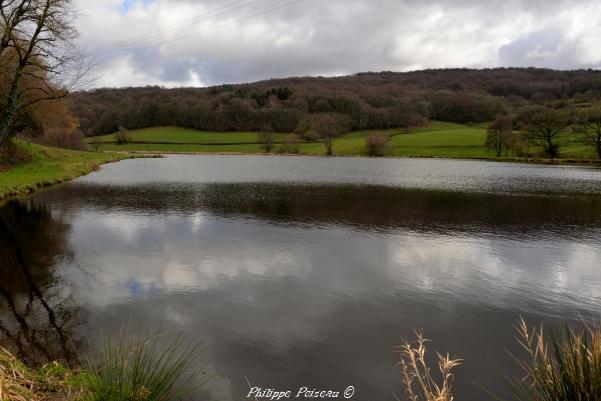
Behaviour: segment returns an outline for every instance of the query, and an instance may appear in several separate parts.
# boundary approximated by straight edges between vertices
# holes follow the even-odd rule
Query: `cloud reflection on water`
[[[298,166],[311,158],[182,158],[119,164],[64,186],[34,196],[33,202],[45,205],[71,226],[66,238],[73,258],[59,265],[60,279],[71,284],[88,319],[83,335],[116,330],[132,316],[148,324],[187,329],[206,344],[212,356],[210,368],[218,377],[209,387],[212,398],[236,399],[246,388],[245,375],[260,386],[333,385],[356,385],[362,398],[389,400],[391,391],[401,392],[392,346],[417,327],[436,340],[436,349],[454,353],[467,360],[457,376],[457,398],[476,400],[484,395],[473,380],[492,390],[501,386],[492,357],[500,369],[511,370],[504,350],[513,346],[513,325],[520,314],[530,321],[573,319],[579,312],[596,314],[601,296],[601,281],[596,261],[601,260],[601,203],[597,171],[446,161],[422,172],[445,189],[405,188],[424,178],[419,173],[424,164],[401,161],[317,160],[315,164],[334,163],[324,183],[311,174],[312,168]],[[352,163],[356,182],[332,186],[337,172],[348,178],[343,163]],[[233,182],[243,160],[249,162],[242,174],[255,177],[255,182]],[[542,178],[537,193],[527,192],[529,171]],[[368,178],[379,170],[379,180],[390,180],[390,185],[378,186]],[[304,175],[315,184],[283,180]],[[508,193],[489,193],[511,181]],[[485,192],[462,189],[484,182]],[[159,177],[145,176],[147,162],[152,169]],[[575,187],[576,195],[568,196],[563,191]],[[127,168],[128,174],[114,175],[121,168]],[[224,183],[211,181],[221,174]]]

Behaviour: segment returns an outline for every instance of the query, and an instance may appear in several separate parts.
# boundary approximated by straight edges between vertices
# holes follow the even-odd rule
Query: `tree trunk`
[[[333,149],[332,148],[332,140],[330,137],[326,137],[325,139],[324,137],[324,143],[326,151],[326,155],[331,156],[332,154]]]
[[[555,155],[555,152],[552,140],[551,138],[547,138],[547,155],[552,159],[554,159]]]
[[[0,149],[7,146],[11,138],[9,128],[13,120],[17,107],[19,99],[19,87],[22,71],[18,71],[15,75],[6,102],[4,113],[0,119]]]
[[[497,157],[498,159],[501,155],[502,151],[502,131],[499,130],[497,141]]]

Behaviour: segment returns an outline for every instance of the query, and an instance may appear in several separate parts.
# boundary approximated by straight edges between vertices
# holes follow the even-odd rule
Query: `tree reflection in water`
[[[61,219],[54,217],[46,207],[12,201],[0,208],[0,345],[7,347],[30,364],[39,364],[53,360],[64,360],[70,363],[76,359],[75,344],[72,334],[80,323],[81,313],[68,293],[68,289],[55,272],[55,267],[62,259],[70,257],[66,239],[69,228]]]

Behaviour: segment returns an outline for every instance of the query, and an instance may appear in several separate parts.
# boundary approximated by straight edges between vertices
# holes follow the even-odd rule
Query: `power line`
[[[306,0],[294,0],[266,10],[253,14],[213,27],[203,30],[198,31],[169,40],[160,42],[154,44],[139,48],[106,57],[97,61],[96,64],[104,63],[118,57],[124,56],[146,50],[154,47],[172,43],[212,30],[221,28],[244,21],[252,19],[293,5],[304,1]]]
[[[137,36],[133,38],[115,43],[114,45],[95,50],[89,53],[88,56],[97,55],[126,47],[139,42],[143,42],[153,37],[179,29],[197,24],[204,20],[222,15],[234,11],[263,0],[253,0],[233,8],[229,8],[246,0],[237,0],[206,13],[202,14],[196,16],[158,30]]]

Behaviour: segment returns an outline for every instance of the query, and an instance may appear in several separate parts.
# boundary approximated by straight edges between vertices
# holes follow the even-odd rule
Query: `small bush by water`
[[[129,133],[129,131],[123,128],[120,128],[119,131],[114,134],[114,137],[117,144],[120,145],[131,143],[133,141],[132,137]]]
[[[384,135],[375,133],[368,136],[367,135],[365,147],[367,155],[372,156],[392,156],[393,152],[393,146],[389,136]]]
[[[24,146],[22,142],[18,143],[11,142],[7,143],[4,148],[0,148],[0,171],[10,168],[16,165],[22,164],[31,161],[33,157],[32,153]]]

